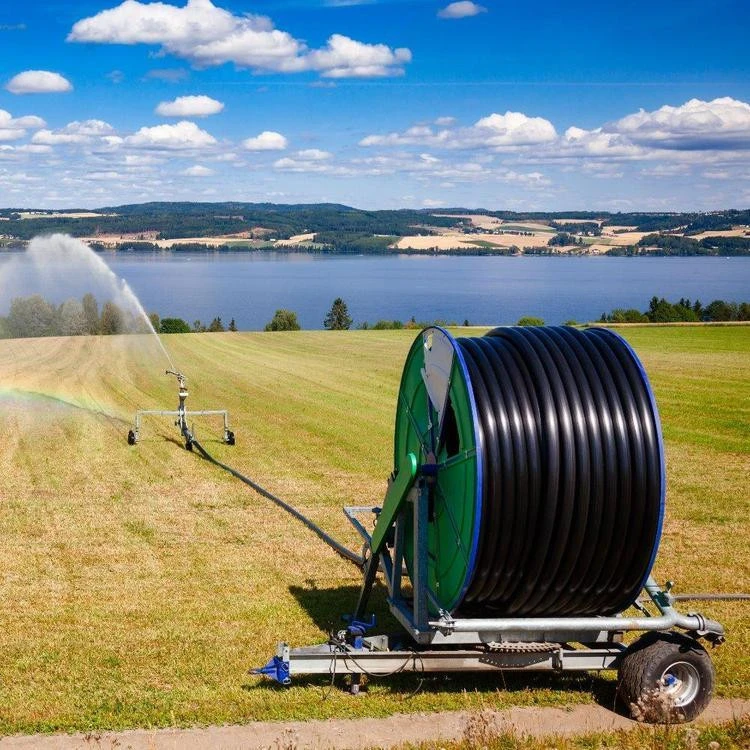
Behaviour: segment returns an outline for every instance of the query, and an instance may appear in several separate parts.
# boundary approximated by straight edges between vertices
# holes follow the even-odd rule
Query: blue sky
[[[366,208],[461,206],[524,210],[685,210],[747,207],[750,202],[750,62],[746,51],[750,4],[743,0],[664,2],[434,2],[430,0],[285,0],[250,3],[238,0],[172,0],[168,2],[93,0],[5,1],[0,9],[0,206],[91,207],[152,200],[333,201]]]

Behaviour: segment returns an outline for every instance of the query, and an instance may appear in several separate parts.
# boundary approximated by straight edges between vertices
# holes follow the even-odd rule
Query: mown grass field
[[[184,449],[168,417],[146,420],[139,445],[129,448],[125,438],[137,408],[175,408],[176,382],[163,374],[167,362],[150,336],[0,341],[0,733],[247,722],[252,720],[364,715],[474,707],[614,701],[613,676],[430,678],[421,683],[414,675],[371,684],[365,697],[327,690],[326,680],[300,682],[286,691],[247,675],[247,669],[265,663],[280,639],[298,645],[320,642],[354,603],[360,575],[301,526],[240,483]],[[233,448],[219,443],[219,422],[199,421],[195,432],[207,449],[301,509],[337,537],[359,547],[340,510],[344,504],[380,504],[391,465],[393,416],[400,372],[414,331],[186,334],[164,338],[173,360],[188,376],[190,408],[228,408],[238,443]],[[668,515],[655,575],[676,580],[679,591],[750,591],[750,426],[750,327],[631,328],[624,331],[647,365],[661,410],[668,455]],[[713,653],[718,672],[718,696],[750,697],[750,605],[701,602],[701,610],[727,624],[728,643]]]

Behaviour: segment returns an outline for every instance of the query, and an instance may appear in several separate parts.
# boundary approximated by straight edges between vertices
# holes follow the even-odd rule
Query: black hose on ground
[[[226,471],[250,487],[264,497],[273,502],[302,523],[313,532],[339,555],[360,568],[365,564],[362,556],[350,550],[333,538],[317,525],[292,506],[276,496],[249,478],[210,455],[195,438],[191,438],[192,445],[201,455],[205,459]]]
[[[622,338],[605,329],[578,330],[566,327],[497,328],[483,337],[457,339],[467,367],[476,408],[476,427],[483,465],[482,505],[477,562],[460,610],[467,615],[529,617],[607,615],[625,610],[637,597],[649,572],[658,541],[663,503],[662,455],[658,421],[647,380],[634,353]]]

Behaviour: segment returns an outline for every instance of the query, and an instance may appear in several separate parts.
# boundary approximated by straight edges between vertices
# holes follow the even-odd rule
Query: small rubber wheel
[[[228,430],[226,434],[226,443],[231,446],[235,445],[235,435],[233,431],[229,430]]]
[[[191,440],[187,440],[185,444],[186,451],[187,450],[192,452],[193,450],[193,444]]]
[[[127,437],[127,441],[130,446],[135,445],[136,441],[136,437],[134,431],[130,430]]]
[[[618,696],[635,720],[651,723],[678,723],[692,721],[706,708],[712,696],[715,678],[715,670],[708,654],[700,643],[694,639],[678,633],[651,633],[643,636],[631,645],[621,662],[618,673]]]

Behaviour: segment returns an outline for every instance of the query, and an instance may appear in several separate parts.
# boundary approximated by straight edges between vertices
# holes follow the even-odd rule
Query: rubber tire
[[[235,435],[233,431],[227,431],[226,439],[226,443],[231,446],[235,445]]]
[[[136,439],[135,434],[133,430],[129,430],[127,438],[128,445],[135,445],[136,441]]]
[[[193,445],[192,441],[188,440],[187,442],[186,440],[185,446],[186,450],[190,451],[191,453],[193,450]]]
[[[617,693],[619,699],[634,719],[649,723],[679,723],[692,721],[705,709],[712,697],[715,679],[715,670],[708,653],[698,641],[685,635],[672,632],[646,634],[631,645],[619,666]],[[662,674],[675,662],[685,662],[694,667],[700,680],[697,695],[688,704],[670,709],[649,698],[660,689]]]

